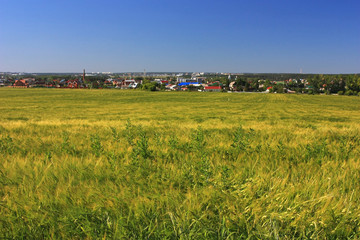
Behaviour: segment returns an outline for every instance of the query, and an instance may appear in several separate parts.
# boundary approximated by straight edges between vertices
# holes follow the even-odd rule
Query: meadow
[[[118,90],[28,89],[0,88],[0,239],[360,239],[360,97],[315,95],[177,92],[153,92]]]

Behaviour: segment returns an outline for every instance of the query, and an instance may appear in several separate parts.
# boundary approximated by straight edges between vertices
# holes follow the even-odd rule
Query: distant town
[[[247,92],[270,93],[328,94],[349,95],[356,95],[360,96],[360,74],[327,74],[263,73],[233,73],[181,72],[131,72],[122,73],[100,72],[95,72],[87,73],[84,69],[82,73],[32,73],[10,72],[0,72],[0,87],[21,88],[58,88],[81,89],[139,89],[151,91],[193,91],[216,92]]]

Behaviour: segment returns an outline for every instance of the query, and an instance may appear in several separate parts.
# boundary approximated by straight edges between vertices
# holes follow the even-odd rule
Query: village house
[[[116,84],[116,88],[127,89],[135,88],[140,84],[142,84],[142,80],[130,79],[127,79],[123,80],[118,81],[120,80],[118,80]]]
[[[76,79],[72,79],[74,80],[70,80],[66,81],[67,87],[68,88],[79,88],[79,81]]]
[[[55,81],[56,86],[58,86],[66,88],[85,88],[87,87],[86,84],[85,85],[81,79],[72,79],[70,80],[66,80],[68,81],[60,80],[57,84]]]
[[[109,87],[107,88],[112,88],[114,85],[114,83],[112,79],[108,79],[104,81],[104,86]]]
[[[155,83],[161,84],[162,83],[162,79],[155,79],[151,82],[157,82]]]
[[[165,85],[169,84],[169,81],[167,80],[163,80],[162,79],[161,84],[165,84]]]
[[[206,79],[206,77],[195,77],[192,79],[196,82],[201,83],[199,84],[204,83],[205,83]]]
[[[44,79],[38,79],[34,81],[33,85],[36,87],[45,87],[46,83]]]
[[[204,89],[205,92],[220,92],[222,89],[222,87],[220,86],[205,86]]]
[[[271,85],[269,88],[268,86],[265,92],[270,92],[273,88]]]
[[[231,91],[235,91],[236,89],[236,82],[234,81],[229,84],[229,88]]]
[[[0,87],[4,87],[5,85],[6,80],[4,79],[0,79]]]
[[[47,81],[44,85],[41,85],[47,88],[51,88],[60,87],[60,81],[59,79],[55,79],[51,81]]]
[[[197,82],[182,82],[184,83],[179,83],[178,86],[190,86],[190,85],[195,87],[199,87],[202,85]]]
[[[15,80],[15,84],[14,82],[13,87],[20,88],[26,88],[30,87],[30,85],[36,80],[33,78],[25,78],[27,79]]]
[[[165,86],[165,89],[169,91],[173,91],[178,89],[179,87],[176,85],[169,84]]]

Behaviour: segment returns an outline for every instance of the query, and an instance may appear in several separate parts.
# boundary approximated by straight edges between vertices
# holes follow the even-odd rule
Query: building
[[[138,87],[139,84],[142,84],[142,80],[128,79],[124,79],[126,80],[118,81],[117,82],[117,88],[127,89],[131,88],[135,88]]]
[[[222,87],[220,86],[205,86],[204,91],[209,92],[218,92],[222,91]]]
[[[22,88],[26,88],[30,87],[30,85],[36,80],[33,78],[25,78],[27,79],[15,80],[15,84],[14,82],[13,87]]]

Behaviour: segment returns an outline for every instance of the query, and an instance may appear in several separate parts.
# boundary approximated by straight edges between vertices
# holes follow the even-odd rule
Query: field
[[[0,239],[231,239],[360,239],[360,97],[305,95],[171,92],[152,92],[117,90],[5,89],[1,88],[0,96]]]

